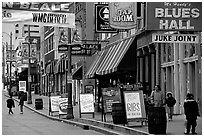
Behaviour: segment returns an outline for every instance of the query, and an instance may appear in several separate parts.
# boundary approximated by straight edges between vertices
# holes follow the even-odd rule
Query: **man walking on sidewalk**
[[[10,97],[7,101],[7,107],[9,108],[9,112],[7,113],[11,114],[9,113],[13,114],[12,107],[15,107],[14,100],[12,99],[12,95],[10,95]]]
[[[23,110],[24,100],[24,96],[21,92],[19,105],[20,107],[20,113],[23,114]]]

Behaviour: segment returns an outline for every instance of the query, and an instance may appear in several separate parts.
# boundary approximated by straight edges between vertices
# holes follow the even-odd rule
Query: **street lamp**
[[[4,34],[8,35],[10,39],[10,51],[9,49],[10,53],[10,60],[12,56],[12,32],[9,33],[11,34],[9,34],[5,32],[1,32]],[[9,78],[10,76],[9,85],[9,95],[11,95],[11,74],[12,64],[12,60],[8,61],[5,62],[10,62],[10,71]]]

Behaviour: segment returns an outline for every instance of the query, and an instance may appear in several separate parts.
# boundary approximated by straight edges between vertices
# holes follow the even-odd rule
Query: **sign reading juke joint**
[[[202,3],[200,2],[148,2],[147,5],[147,30],[168,30],[197,31],[202,31]]]

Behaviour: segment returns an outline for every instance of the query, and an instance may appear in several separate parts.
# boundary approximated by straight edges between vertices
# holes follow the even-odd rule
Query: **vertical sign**
[[[51,107],[51,112],[59,112],[59,100],[60,96],[52,96],[50,97]]]
[[[173,30],[192,31],[202,31],[202,3],[200,2],[147,2],[147,22],[146,27],[147,25],[147,30]]]
[[[94,113],[94,99],[93,94],[80,94],[80,108],[81,112],[79,113]]]
[[[59,98],[59,114],[61,115],[65,114],[66,115],[67,114],[68,102],[68,98]]]
[[[109,2],[110,16],[110,20],[109,18],[110,25],[112,28],[119,29],[129,29],[136,28],[137,26],[137,17],[136,2],[111,2],[110,4]]]

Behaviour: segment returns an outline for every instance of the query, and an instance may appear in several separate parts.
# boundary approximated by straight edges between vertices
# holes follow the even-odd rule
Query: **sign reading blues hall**
[[[109,8],[108,4],[95,4],[95,21],[96,19],[95,31],[99,33],[117,33],[118,31],[119,30],[110,27],[109,22]]]

